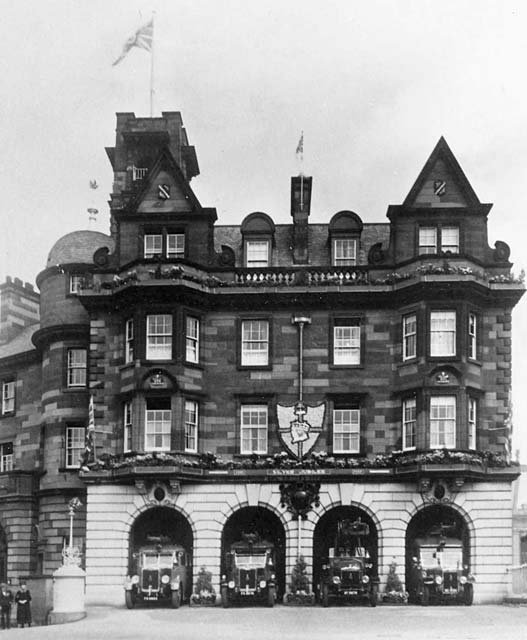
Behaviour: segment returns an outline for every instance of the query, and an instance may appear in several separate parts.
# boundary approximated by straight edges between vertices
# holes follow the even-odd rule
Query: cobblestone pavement
[[[178,610],[155,608],[139,608],[129,612],[126,608],[98,607],[89,608],[85,619],[71,624],[8,630],[0,633],[0,637],[5,634],[18,638],[45,640],[82,640],[152,638],[161,638],[185,640],[297,640],[301,639],[362,640],[376,639],[383,640],[523,640],[527,639],[527,606],[502,606],[444,607],[378,607],[374,609],[363,607],[298,608],[277,606],[273,609],[250,607],[225,610],[221,608],[195,608],[183,607]]]

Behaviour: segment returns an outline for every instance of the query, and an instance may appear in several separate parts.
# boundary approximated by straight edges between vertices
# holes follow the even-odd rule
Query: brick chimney
[[[312,187],[312,177],[300,176],[291,177],[291,214],[293,218],[293,264],[308,264],[309,260],[308,233],[308,220],[310,212],[311,195]]]

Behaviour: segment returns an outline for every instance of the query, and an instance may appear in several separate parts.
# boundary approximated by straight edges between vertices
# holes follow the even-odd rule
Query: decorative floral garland
[[[89,465],[91,471],[104,470],[125,469],[133,467],[168,466],[177,466],[207,470],[224,470],[307,469],[381,469],[402,468],[418,464],[469,464],[481,467],[500,468],[514,466],[518,463],[510,461],[502,454],[489,451],[469,452],[445,449],[426,452],[407,452],[397,451],[384,455],[380,454],[371,458],[363,457],[336,457],[323,452],[315,452],[300,461],[293,459],[285,451],[271,456],[261,456],[254,454],[241,460],[226,460],[210,452],[192,456],[176,453],[149,453],[141,454],[131,453],[123,455],[101,454],[95,462]]]
[[[327,276],[322,280],[314,278],[310,281],[301,277],[302,285],[316,286],[321,284],[352,285],[391,285],[420,276],[433,275],[455,275],[474,276],[489,283],[508,284],[523,284],[525,280],[525,271],[521,271],[517,278],[513,273],[495,275],[466,266],[451,265],[445,261],[441,264],[430,263],[419,266],[412,272],[393,272],[375,280],[369,281],[366,273],[362,273],[358,278],[348,278],[342,277],[337,274]],[[228,282],[215,276],[209,276],[203,277],[186,272],[182,266],[172,266],[164,268],[158,267],[154,270],[148,270],[150,279],[180,279],[211,287],[256,287],[269,286],[270,282],[266,279],[237,282]],[[112,281],[102,283],[101,287],[105,289],[115,289],[140,281],[136,271],[129,271],[123,277],[115,275]],[[285,279],[281,281],[272,282],[272,286],[293,286],[297,283],[293,280]]]

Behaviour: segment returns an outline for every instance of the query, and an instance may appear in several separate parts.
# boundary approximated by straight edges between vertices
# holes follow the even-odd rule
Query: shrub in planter
[[[284,598],[284,604],[297,605],[310,605],[315,603],[315,595],[310,591],[309,580],[306,563],[303,556],[299,555],[292,570],[291,581],[289,587],[289,591]]]
[[[216,595],[212,583],[212,573],[202,566],[199,571],[196,580],[194,591],[191,597],[190,602],[191,605],[214,605],[216,601]]]
[[[404,592],[402,583],[397,573],[397,564],[394,558],[390,564],[390,566],[384,593],[382,594],[381,599],[383,603],[404,604],[408,602],[408,594],[405,590]]]

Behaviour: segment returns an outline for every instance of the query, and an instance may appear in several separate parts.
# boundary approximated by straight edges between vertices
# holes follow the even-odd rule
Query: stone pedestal
[[[49,616],[49,624],[59,624],[75,621],[86,617],[85,604],[85,571],[78,566],[70,565],[64,565],[53,573],[53,609]]]

